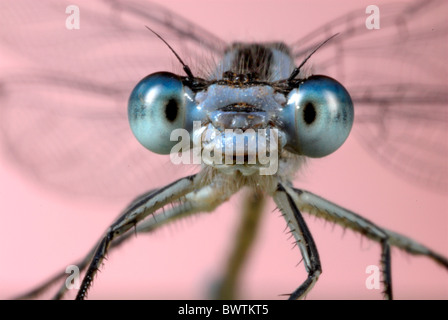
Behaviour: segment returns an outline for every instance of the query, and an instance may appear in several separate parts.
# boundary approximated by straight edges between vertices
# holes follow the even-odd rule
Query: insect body
[[[343,86],[333,79],[323,76],[303,77],[294,65],[284,45],[243,44],[234,46],[224,57],[219,67],[223,72],[220,78],[204,80],[199,78],[183,77],[168,73],[156,73],[145,78],[134,88],[129,100],[129,120],[135,136],[149,150],[160,153],[169,153],[176,143],[169,139],[175,129],[183,129],[192,136],[191,143],[204,158],[202,170],[195,175],[182,178],[165,187],[151,191],[134,201],[107,231],[92,254],[93,259],[88,268],[77,297],[83,300],[109,249],[125,235],[156,211],[171,203],[177,204],[160,218],[157,214],[145,224],[143,230],[152,230],[157,223],[204,211],[211,211],[224,202],[243,187],[250,187],[256,195],[271,195],[283,215],[300,250],[309,277],[290,294],[290,299],[303,298],[315,284],[322,271],[318,250],[302,215],[303,211],[337,223],[361,233],[380,244],[386,298],[392,298],[390,247],[396,246],[414,254],[426,255],[446,267],[448,262],[445,258],[412,240],[383,228],[353,213],[307,191],[294,188],[290,179],[306,157],[322,157],[336,150],[346,139],[353,123],[354,113],[351,98]],[[264,170],[266,166],[261,163],[260,154],[276,154],[274,170]],[[213,152],[213,156],[203,156],[206,150]],[[251,156],[255,157],[254,162],[249,163]]]
[[[326,266],[321,263],[317,247],[302,214],[307,213],[353,230],[378,243],[380,247],[385,297],[392,298],[392,282],[390,270],[390,247],[395,246],[413,254],[425,255],[447,268],[447,259],[413,240],[383,228],[354,213],[305,190],[294,188],[293,183],[294,174],[302,169],[307,158],[323,157],[337,150],[347,137],[358,112],[357,101],[369,104],[377,93],[346,90],[338,81],[323,75],[314,75],[303,71],[307,65],[307,58],[301,61],[305,64],[296,68],[295,58],[301,56],[299,49],[308,53],[319,48],[320,39],[310,47],[288,46],[282,43],[235,43],[227,48],[214,71],[205,77],[198,77],[183,63],[186,76],[163,72],[154,73],[142,79],[130,94],[128,112],[132,131],[140,143],[152,152],[170,155],[172,160],[200,160],[201,171],[144,194],[133,201],[107,230],[104,235],[83,260],[75,264],[82,270],[87,270],[77,298],[84,299],[107,253],[136,233],[150,232],[171,221],[201,212],[211,212],[243,188],[250,190],[248,203],[252,205],[252,209],[245,209],[244,215],[256,217],[261,209],[257,206],[265,196],[272,197],[280,210],[301,253],[307,277],[303,282],[291,286],[290,299],[303,298],[313,287]],[[394,88],[395,95],[377,98],[388,107],[402,97],[405,101],[416,101]],[[392,118],[370,114],[369,120],[373,119],[383,125]],[[167,19],[166,25],[183,35],[179,26]],[[426,102],[436,105],[438,94],[430,94]],[[202,32],[207,44],[214,44],[215,39]],[[123,10],[135,14],[136,10],[121,3]],[[103,91],[109,96],[118,91],[113,87]],[[67,291],[64,285],[55,296],[59,298]],[[188,154],[189,149],[193,155],[184,158],[178,153]],[[49,83],[53,78],[42,78]],[[93,87],[99,92],[105,88]],[[60,274],[52,280],[62,279]],[[386,136],[394,136],[386,130]],[[191,40],[197,35],[192,33]]]

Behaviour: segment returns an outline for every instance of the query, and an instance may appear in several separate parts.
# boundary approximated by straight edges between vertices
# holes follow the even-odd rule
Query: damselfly
[[[60,30],[51,25],[52,19],[58,21],[67,4],[57,3],[53,7],[33,8],[33,4],[27,2],[21,7],[17,1],[18,14],[8,16],[14,27],[3,29],[2,42],[33,58],[31,63],[21,60],[17,65],[27,67],[5,78],[3,91],[6,102],[2,111],[2,127],[6,138],[15,137],[7,150],[17,161],[33,169],[36,176],[50,184],[67,187],[71,195],[77,192],[112,194],[124,179],[135,179],[129,184],[141,192],[142,175],[147,175],[132,162],[147,155],[136,144],[118,143],[124,139],[132,139],[128,131],[126,138],[119,129],[127,127],[124,116],[124,102],[136,81],[149,72],[164,70],[146,65],[162,63],[159,54],[170,55],[161,44],[152,40],[144,25],[150,25],[174,45],[178,42],[172,36],[182,38],[181,46],[194,45],[197,38],[201,39],[199,47],[205,51],[204,57],[208,59],[212,52],[219,53],[226,45],[212,35],[155,6],[113,2],[107,12],[80,6],[85,22],[78,34],[66,41],[67,29]],[[428,27],[428,22],[437,23],[444,8],[437,9],[438,2],[412,6],[408,4],[381,8],[382,25],[380,31],[367,31],[364,23],[367,15],[360,9],[332,24],[325,24],[320,31],[291,46],[299,61],[322,41],[338,31],[340,35],[310,59],[317,73],[325,73],[342,82],[354,97],[359,130],[370,152],[410,181],[418,181],[426,187],[439,187],[446,182],[445,146],[443,125],[446,120],[445,97],[437,95],[443,87],[446,71],[443,60],[445,29]],[[357,192],[351,191],[346,173],[337,177],[336,168],[324,177],[324,183],[343,190],[341,203],[364,214],[364,208],[356,209],[349,204],[357,198],[370,199],[379,197],[385,187],[378,185],[363,195],[359,188],[373,188],[365,171],[372,169],[370,164],[363,171],[363,183],[356,187]],[[295,16],[275,24],[288,40],[299,32],[302,36],[310,26],[321,26],[321,17],[314,18],[319,24],[304,23],[304,19]],[[248,11],[238,4],[239,12],[233,12],[225,22],[227,29],[239,33]],[[279,36],[257,27],[255,32],[246,28],[249,39],[229,39],[244,41],[279,40]],[[214,64],[203,59],[195,63],[188,62],[196,75],[202,70],[211,70]],[[379,210],[387,210],[390,215],[397,214],[398,223],[409,217],[402,209],[390,211],[390,204]],[[279,293],[289,292],[303,280],[296,275]],[[201,261],[205,250],[196,247],[186,255]],[[438,165],[432,162],[431,150],[437,150],[442,157]],[[366,262],[358,269],[362,275],[361,287],[365,290]],[[348,167],[360,161],[362,154],[344,161]],[[320,184],[306,189],[319,193],[328,186]],[[334,262],[323,261],[324,274],[328,274]],[[437,174],[435,178],[431,171],[408,171],[415,167],[434,169]],[[399,122],[407,119],[407,128],[412,127],[412,131],[395,132],[404,128]],[[375,251],[375,258],[367,264],[378,264],[379,253]],[[431,138],[423,143],[417,140],[427,133]],[[295,184],[314,179],[310,175],[298,180]],[[146,49],[131,47],[130,43],[137,45],[149,44]],[[402,87],[384,87],[388,82],[393,84],[402,83]],[[366,199],[361,202],[367,207],[381,200],[374,199],[369,205]],[[426,203],[422,209],[434,214],[436,209],[428,209]],[[38,140],[23,139],[23,132]],[[447,219],[443,215],[435,219],[441,223]],[[367,108],[358,107],[356,101],[362,101]],[[417,106],[411,104],[417,97],[421,98]],[[214,239],[215,231],[203,239]],[[424,156],[424,167],[420,163],[419,154]],[[233,18],[240,22],[238,27],[231,23]],[[373,221],[377,210],[367,216]],[[301,271],[301,267],[291,269],[298,275]],[[321,7],[314,13],[324,16]],[[118,168],[129,167],[132,174]],[[304,25],[297,31],[294,26],[299,23]],[[179,266],[172,262],[174,274]],[[395,110],[410,112],[396,115]],[[36,70],[37,63],[46,70]],[[32,99],[22,92],[33,93]],[[313,8],[296,9],[310,12]],[[318,162],[310,170],[318,170]],[[215,221],[209,228],[218,228]],[[51,15],[45,10],[51,10],[57,13]],[[340,201],[328,193],[331,200]],[[442,242],[439,251],[446,250]],[[35,109],[36,104],[47,108]],[[157,46],[157,57],[152,56]],[[118,69],[121,76],[114,78]],[[90,149],[85,146],[90,143],[94,146]],[[441,144],[433,147],[434,140]],[[406,146],[409,140],[416,142]],[[426,192],[419,189],[417,195]],[[369,132],[372,127],[379,131]],[[320,249],[322,260],[325,254]],[[158,259],[153,253],[148,256]],[[428,29],[417,29],[423,25]],[[255,37],[257,32],[264,36]],[[173,252],[164,248],[169,255]],[[409,103],[408,107],[399,101]],[[423,59],[425,67],[420,67]]]

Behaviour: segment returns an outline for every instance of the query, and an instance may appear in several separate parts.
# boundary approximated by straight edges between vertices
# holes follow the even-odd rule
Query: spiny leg
[[[427,256],[448,269],[448,259],[426,247],[409,238],[389,230],[380,227],[366,219],[354,213],[320,197],[310,192],[293,188],[286,187],[290,192],[298,208],[303,211],[353,230],[381,244],[381,259],[384,287],[385,299],[392,299],[391,269],[390,246],[394,246],[404,250],[411,254]]]
[[[392,300],[393,300],[392,287],[391,267],[391,263],[390,246],[387,240],[385,240],[381,242],[381,261],[382,269],[383,283],[384,287],[383,292],[385,299]]]
[[[84,299],[94,277],[106,255],[111,245],[115,242],[120,243],[120,237],[124,237],[134,225],[139,232],[149,232],[156,228],[154,224],[161,225],[161,223],[157,216],[152,216],[144,223],[139,226],[136,225],[150,214],[161,208],[165,205],[184,198],[179,206],[174,208],[167,214],[161,215],[166,217],[163,223],[165,223],[173,217],[178,217],[197,212],[210,211],[214,210],[217,206],[228,199],[237,189],[223,189],[218,183],[209,185],[205,187],[202,186],[203,180],[200,175],[196,175],[178,180],[170,185],[155,191],[137,201],[110,227],[103,238],[100,242],[92,261],[85,275],[76,299]]]
[[[189,192],[193,191],[194,187],[199,187],[199,179],[195,179],[196,176],[190,176],[181,179],[163,188],[159,189],[145,197],[134,202],[123,215],[116,220],[106,232],[104,236],[100,241],[82,282],[76,299],[81,300],[85,298],[95,276],[104,259],[111,244],[116,238],[125,233],[139,222],[165,205],[177,200]]]
[[[264,205],[264,196],[261,192],[251,191],[244,200],[242,221],[237,232],[231,255],[226,266],[226,270],[223,278],[220,280],[216,295],[216,298],[222,300],[230,300],[236,298],[236,294],[238,279],[245,261],[247,260],[247,257],[253,244],[260,225],[260,218]]]
[[[274,200],[283,214],[301,252],[304,262],[305,268],[308,274],[307,278],[290,296],[290,300],[302,299],[312,288],[318,279],[322,271],[321,265],[317,248],[309,230],[304,220],[291,195],[291,191],[286,187],[279,183],[277,189],[273,195]]]
[[[113,241],[110,246],[110,249],[118,247],[129,239],[137,234],[144,233],[149,233],[168,223],[185,217],[189,215],[201,212],[209,212],[215,209],[222,201],[222,199],[214,197],[214,193],[210,191],[211,188],[207,186],[200,190],[189,193],[176,205],[169,209],[165,210],[161,213],[154,215],[148,217],[136,226],[135,229],[130,229],[121,236]],[[81,272],[85,270],[92,258],[98,245],[97,243],[83,260],[76,264]],[[61,299],[67,290],[66,284],[63,284],[53,299]],[[67,275],[62,273],[61,278]],[[204,197],[208,198],[204,202]]]
[[[380,242],[381,244],[381,260],[384,290],[384,299],[392,299],[392,286],[390,270],[391,270],[390,247],[387,234],[380,228],[371,222],[351,212],[347,217],[347,227],[350,227],[355,230],[362,233],[368,237]],[[314,211],[305,205],[297,199],[297,195],[304,195],[301,199],[305,199],[308,194],[311,198],[311,193],[300,193],[303,191],[289,187],[288,189],[297,206],[302,210],[314,215]],[[338,216],[342,216],[340,210],[345,211],[347,210],[328,202],[324,199],[314,195],[313,200],[315,200],[312,205],[316,205],[313,210],[318,210],[319,204],[320,204],[322,208],[324,202],[329,205],[328,209],[332,208],[334,213]],[[320,217],[322,217],[327,220],[341,223],[343,221],[335,220],[336,218],[332,216],[333,219],[329,219],[323,212]]]
[[[50,289],[54,285],[58,282],[67,277],[67,272],[64,270],[52,277],[39,286],[34,289],[19,296],[15,297],[15,299],[34,299],[38,297]],[[70,265],[76,265],[80,270],[80,271],[84,270],[87,265],[91,260],[96,248],[99,243],[96,243],[83,260],[80,260]],[[134,206],[134,204],[150,194],[156,191],[156,189],[146,192],[135,199],[122,211],[126,212],[129,208]],[[67,289],[64,283],[61,287],[58,292],[53,298],[57,300],[62,298]],[[111,246],[116,247],[118,243],[114,242]],[[123,215],[121,213],[119,216]]]

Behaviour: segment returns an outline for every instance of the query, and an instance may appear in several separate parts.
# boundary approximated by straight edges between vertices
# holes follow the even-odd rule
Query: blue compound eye
[[[346,140],[351,130],[354,118],[354,113],[353,104],[349,94],[346,90],[340,83],[333,79],[325,76],[312,76],[306,80],[297,88],[292,90],[289,94],[287,100],[287,104],[281,114],[280,119],[283,123],[287,136],[287,143],[286,147],[293,152],[314,158],[323,157],[337,150]]]
[[[184,87],[180,79],[177,75],[165,72],[160,72],[149,75],[140,81],[133,90],[130,96],[128,104],[128,117],[133,134],[142,145],[153,152],[161,154],[169,154],[172,148],[178,141],[170,141],[170,135],[173,130],[185,127],[186,107],[185,96],[186,90],[192,92],[189,89]]]

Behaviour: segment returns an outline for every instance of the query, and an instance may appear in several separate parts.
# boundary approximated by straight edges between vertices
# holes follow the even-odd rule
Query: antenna
[[[325,44],[338,35],[340,34],[338,33],[334,34],[334,35],[327,39],[316,47],[302,62],[298,67],[294,69],[287,81],[290,82],[299,74],[301,67],[303,67],[303,66],[313,54]]]
[[[172,47],[157,33],[153,30],[147,26],[145,26],[146,28],[154,34],[167,45],[167,47],[171,50],[178,60],[183,66],[183,70],[184,70],[188,77],[188,78],[193,79],[195,78],[191,70],[188,65],[186,65],[180,57]]]

